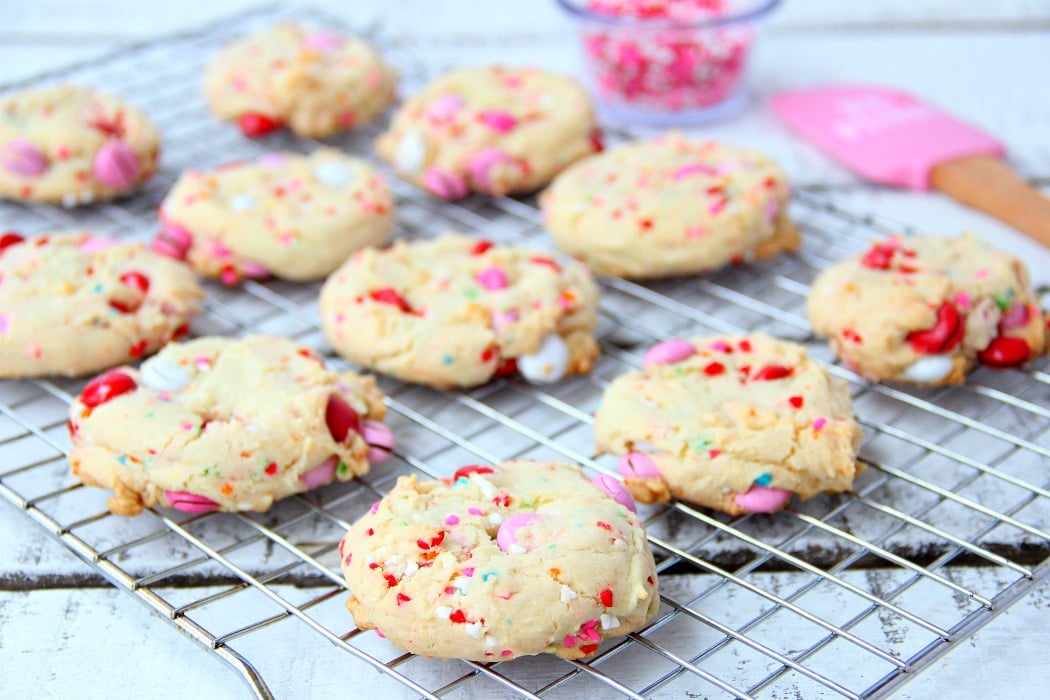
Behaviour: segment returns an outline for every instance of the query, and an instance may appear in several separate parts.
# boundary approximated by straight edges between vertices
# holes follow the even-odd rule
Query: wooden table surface
[[[832,186],[837,202],[854,210],[876,212],[930,231],[949,233],[971,230],[1025,256],[1038,281],[1050,284],[1050,253],[1002,225],[934,193],[904,193],[862,184],[775,125],[760,105],[762,94],[793,86],[850,81],[892,85],[913,91],[1001,137],[1018,169],[1044,186],[1050,182],[1050,93],[1044,72],[1050,63],[1050,4],[1044,0],[976,3],[959,0],[897,0],[866,4],[816,0],[788,0],[768,26],[754,70],[754,100],[742,117],[702,129],[703,135],[763,148],[781,160],[797,183]],[[0,510],[0,698],[201,697],[246,697],[248,693],[236,674],[122,593],[106,587],[66,588],[67,582],[89,580],[87,568],[5,502]],[[447,66],[493,62],[534,63],[565,72],[580,72],[571,29],[550,1],[493,0],[482,13],[468,0],[437,2],[361,0],[351,3],[314,3],[360,27],[377,27],[387,43],[413,46],[435,71]],[[0,83],[58,67],[123,44],[197,24],[253,4],[239,0],[217,3],[189,0],[176,3],[125,3],[118,0],[38,0],[30,4],[0,3]],[[1045,586],[1017,604],[903,688],[900,698],[1043,697],[1050,682],[1045,650],[1050,646],[1050,590]],[[297,683],[305,674],[318,672],[305,663],[291,663],[281,678],[267,678],[278,697],[354,696],[353,690]],[[977,580],[989,573],[976,568],[964,574]]]

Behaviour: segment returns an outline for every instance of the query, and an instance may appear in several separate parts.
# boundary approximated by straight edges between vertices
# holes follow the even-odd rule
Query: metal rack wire
[[[398,444],[396,456],[361,479],[284,500],[266,514],[181,514],[154,508],[133,520],[109,515],[102,491],[83,487],[68,473],[67,405],[85,382],[59,379],[0,382],[0,493],[115,586],[130,593],[235,668],[260,697],[272,697],[268,683],[293,656],[323,660],[325,674],[368,685],[370,691],[429,697],[677,696],[698,691],[706,697],[778,697],[778,691],[853,698],[885,696],[1006,608],[1050,574],[1050,375],[1046,359],[1021,372],[978,371],[965,388],[917,389],[867,384],[838,364],[832,371],[849,383],[866,437],[861,457],[870,467],[849,494],[816,498],[779,514],[731,518],[680,504],[641,508],[661,574],[662,606],[655,622],[582,662],[536,657],[507,663],[439,662],[402,653],[374,635],[357,630],[343,607],[346,592],[335,547],[347,526],[403,473],[442,477],[464,463],[524,457],[560,459],[614,474],[614,459],[593,457],[590,417],[610,379],[639,363],[643,349],[660,338],[709,332],[765,332],[806,342],[815,356],[831,361],[825,346],[812,338],[802,312],[808,283],[819,269],[901,225],[839,208],[818,193],[803,191],[791,209],[806,238],[800,252],[698,278],[644,284],[604,279],[599,336],[604,352],[593,373],[543,388],[503,379],[469,392],[442,392],[382,379]],[[126,237],[145,237],[155,228],[154,210],[181,170],[257,155],[265,148],[313,149],[317,145],[280,134],[260,145],[211,120],[198,94],[202,65],[217,47],[243,33],[283,19],[332,22],[311,10],[270,7],[98,58],[0,91],[61,80],[103,86],[148,111],[165,137],[164,169],[142,192],[130,199],[75,211],[0,203],[2,227],[28,231],[84,227]],[[231,289],[209,284],[204,314],[192,324],[195,335],[267,332],[289,336],[320,349],[337,366],[319,331],[314,286],[268,281]],[[440,202],[394,180],[401,236],[426,236],[449,228],[477,232],[497,240],[549,248],[535,207],[527,201],[474,199],[458,205]],[[365,155],[374,129],[328,142]],[[410,55],[402,52],[408,78],[416,77]],[[966,577],[977,566],[984,576]]]

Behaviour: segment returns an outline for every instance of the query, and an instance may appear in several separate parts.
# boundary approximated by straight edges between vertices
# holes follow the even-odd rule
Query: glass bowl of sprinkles
[[[727,118],[739,112],[746,104],[746,83],[748,62],[758,34],[759,25],[781,0],[556,0],[577,25],[586,64],[602,115],[609,121],[655,127],[684,126]]]

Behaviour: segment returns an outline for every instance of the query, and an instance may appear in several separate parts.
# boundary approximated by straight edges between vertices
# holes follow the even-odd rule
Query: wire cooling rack
[[[462,464],[516,458],[555,458],[614,474],[615,459],[592,457],[591,416],[611,378],[639,364],[643,349],[661,338],[710,332],[765,332],[806,342],[815,356],[831,361],[826,347],[812,337],[802,311],[809,282],[820,269],[901,225],[844,210],[817,193],[802,191],[791,209],[805,236],[801,251],[696,279],[675,279],[643,285],[616,279],[603,280],[599,336],[603,353],[592,374],[543,388],[503,379],[469,392],[443,392],[382,379],[398,444],[395,456],[359,480],[287,499],[267,513],[183,515],[154,508],[131,520],[107,513],[104,491],[81,487],[67,469],[66,407],[84,380],[0,381],[0,493],[111,583],[140,600],[236,669],[259,697],[272,697],[269,683],[295,665],[299,685],[285,687],[286,695],[307,696],[319,678],[392,696],[457,697],[784,697],[872,697],[886,695],[1030,590],[1050,573],[1050,376],[1045,359],[1023,372],[978,370],[965,388],[919,389],[867,384],[838,364],[831,371],[848,381],[866,438],[861,457],[870,466],[849,494],[817,497],[782,513],[732,518],[681,504],[641,508],[661,574],[662,605],[655,622],[582,662],[540,657],[490,664],[422,659],[402,652],[351,624],[336,546],[346,527],[403,473],[443,477]],[[152,115],[164,133],[165,149],[162,172],[135,198],[74,210],[0,203],[0,227],[29,233],[75,226],[136,239],[156,230],[154,210],[183,168],[214,165],[276,148],[310,150],[318,145],[282,134],[254,143],[210,119],[199,95],[200,71],[215,49],[236,36],[285,18],[334,24],[312,10],[266,7],[194,31],[139,45],[1,90],[60,81],[94,85],[123,96]],[[334,366],[345,366],[324,344],[315,307],[319,286],[270,281],[230,289],[209,283],[204,312],[193,324],[194,335],[266,332],[288,336],[322,350]],[[400,236],[417,237],[457,228],[507,242],[549,247],[533,203],[508,199],[441,203],[394,179]],[[368,156],[376,128],[328,142]],[[422,77],[409,51],[395,52],[410,85]]]

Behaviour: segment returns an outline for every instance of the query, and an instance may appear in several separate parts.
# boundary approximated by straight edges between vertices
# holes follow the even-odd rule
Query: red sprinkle
[[[791,405],[795,408],[798,409],[802,408],[805,399],[801,396],[791,396],[788,400]]]
[[[743,339],[738,343],[739,349],[743,352],[751,352],[752,348],[751,344],[748,339]]]
[[[368,294],[373,301],[397,306],[403,313],[412,313],[414,308],[394,289],[390,287],[387,287],[372,291]]]
[[[145,354],[148,345],[147,340],[141,339],[129,348],[129,357],[134,358],[138,358]]]
[[[262,136],[272,132],[282,127],[281,122],[260,113],[249,112],[241,115],[238,120],[238,125],[243,134],[251,138]]]
[[[467,619],[464,612],[460,609],[457,609],[451,613],[449,617],[449,620],[454,623],[466,623]]]
[[[484,253],[491,249],[494,245],[491,241],[485,240],[478,240],[473,246],[470,252],[471,254],[476,256]]]
[[[118,370],[112,370],[97,377],[87,384],[81,394],[80,399],[90,409],[109,401],[119,395],[133,391],[137,388],[136,382],[127,374]]]
[[[530,262],[537,264],[545,265],[552,268],[556,272],[560,271],[560,266],[552,259],[546,256],[539,255],[535,255],[530,258]]]
[[[593,152],[602,152],[604,148],[603,131],[599,128],[594,128],[590,135],[590,141]]]
[[[374,529],[372,528],[368,528],[366,531],[366,535],[369,536],[373,536],[374,534]]]
[[[778,365],[767,365],[761,369],[752,376],[752,380],[757,381],[767,381],[776,380],[791,376],[795,370],[791,367],[787,367]]]
[[[588,654],[592,653],[598,649],[600,645],[594,644],[586,644],[588,645],[583,645],[579,648],[584,654]]]
[[[404,602],[408,602],[412,600],[409,596],[399,592],[396,596],[396,600],[398,607]]]
[[[603,606],[608,608],[613,606],[613,592],[609,589],[603,589],[599,594],[600,601]]]
[[[965,325],[960,314],[951,302],[945,302],[937,309],[936,322],[933,328],[912,332],[907,335],[907,339],[912,348],[916,353],[925,354],[940,354],[950,350],[961,342],[965,333]]]
[[[846,340],[856,344],[862,344],[862,338],[855,330],[847,328],[842,331],[842,335]]]
[[[497,376],[508,376],[517,373],[518,369],[516,358],[504,358],[496,369],[494,374]]]
[[[726,370],[723,364],[716,362],[711,362],[703,368],[704,373],[709,376],[714,376],[721,375]]]
[[[435,536],[430,540],[430,546],[435,547],[441,544],[445,536],[445,532],[442,530]]]
[[[596,524],[598,527],[611,532],[612,529],[610,524],[607,523],[603,521],[597,521]]]
[[[271,462],[265,469],[265,473],[269,476],[274,476],[277,472],[278,466],[276,462]]]
[[[385,574],[384,577],[388,586],[389,587],[393,587],[398,585],[398,581],[394,575],[390,574]]]
[[[884,243],[876,243],[872,247],[861,259],[861,264],[867,268],[886,270],[891,266],[893,256],[896,251],[894,246]]]
[[[147,294],[150,286],[150,279],[144,274],[137,271],[130,271],[121,275],[119,279],[124,284],[130,287],[137,289],[143,296]],[[123,313],[128,313],[136,311],[142,305],[142,298],[137,298],[130,301],[116,300],[110,300],[109,306]]]
[[[5,249],[21,243],[25,241],[24,237],[17,233],[8,231],[0,235],[0,254],[2,254]]]
[[[490,362],[496,355],[496,349],[491,346],[483,350],[481,354],[480,359],[483,364]]]
[[[471,474],[475,473],[478,474],[484,474],[493,473],[493,469],[489,467],[481,465],[470,465],[459,468],[454,474],[454,480],[467,477]]]
[[[1017,367],[1025,363],[1030,357],[1031,351],[1027,343],[1022,338],[1001,336],[996,338],[982,351],[977,355],[980,362],[990,367],[999,368]]]

